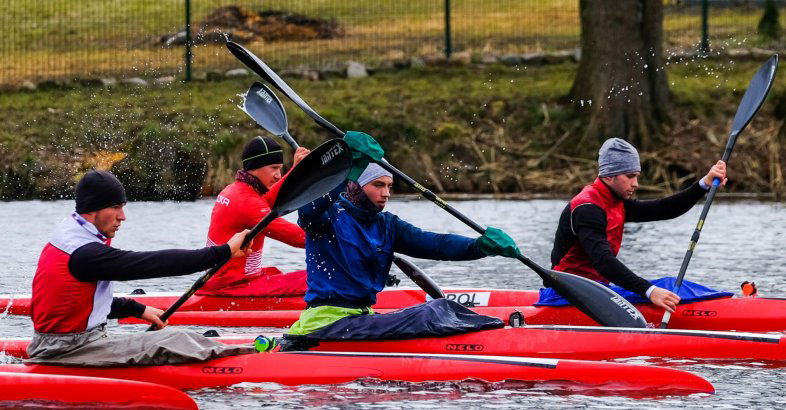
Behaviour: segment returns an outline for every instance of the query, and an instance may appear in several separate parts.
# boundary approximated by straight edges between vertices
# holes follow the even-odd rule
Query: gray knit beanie
[[[611,177],[627,173],[640,172],[641,168],[639,155],[635,147],[623,139],[617,138],[609,138],[604,142],[599,151],[598,163],[599,167],[598,175],[602,177]]]
[[[392,178],[392,174],[377,164],[375,163],[370,163],[364,171],[358,178],[357,183],[362,187],[371,182],[383,176],[387,176]]]

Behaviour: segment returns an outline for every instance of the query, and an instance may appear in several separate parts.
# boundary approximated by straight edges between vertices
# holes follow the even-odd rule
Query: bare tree
[[[591,114],[585,137],[599,140],[611,136],[624,137],[645,148],[658,139],[662,124],[668,121],[668,85],[662,57],[663,25],[663,0],[579,0],[582,56],[571,92],[572,99],[589,108]]]

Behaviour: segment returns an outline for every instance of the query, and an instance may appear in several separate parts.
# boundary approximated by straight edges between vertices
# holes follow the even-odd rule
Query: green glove
[[[487,256],[495,256],[497,255],[512,258],[516,258],[521,254],[513,239],[500,229],[488,227],[482,236],[478,237],[475,242],[482,252]]]
[[[371,136],[365,133],[357,131],[347,131],[344,136],[344,140],[348,145],[352,152],[352,168],[347,178],[352,181],[356,181],[366,168],[371,161],[381,161],[384,155],[384,151],[377,141]]]

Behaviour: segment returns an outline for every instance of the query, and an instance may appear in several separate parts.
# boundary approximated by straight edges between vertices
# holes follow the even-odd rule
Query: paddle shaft
[[[291,147],[291,148],[295,150],[299,148],[299,145],[287,131],[283,135],[279,136],[286,141]]]
[[[581,310],[600,323],[608,326],[641,327],[647,326],[643,316],[628,302],[599,283],[570,274],[545,269],[519,253],[517,259],[534,271],[543,279],[546,285],[554,287]],[[227,42],[228,49],[242,62],[284,94],[319,125],[338,137],[343,137],[345,133],[320,115],[314,110],[271,69],[263,61],[241,46],[232,42]],[[429,190],[425,188],[394,167],[383,158],[377,163],[392,174],[420,192],[423,196],[436,204],[480,234],[484,234],[486,229],[476,223],[455,209]]]
[[[423,197],[434,203],[481,235],[485,233],[486,229],[453,207],[430,190],[424,187],[383,159],[377,163],[398,178],[403,180],[410,186],[420,192]],[[542,267],[520,253],[516,259],[517,259],[535,272],[545,280],[550,281],[550,278]]]
[[[775,55],[768,60],[756,73],[750,83],[748,88],[743,96],[732,123],[732,128],[721,160],[728,163],[737,138],[757,114],[772,86],[777,68],[779,56]],[[699,238],[714,197],[721,182],[719,178],[714,178],[701,213],[699,220],[693,234],[684,258],[672,292],[678,293],[681,288],[686,271]],[[671,315],[670,311],[665,311],[659,328],[667,328]]]
[[[284,94],[308,115],[319,125],[337,137],[342,139],[346,133],[323,117],[311,107],[271,69],[262,61],[239,45],[230,41],[227,46],[231,53],[237,57],[242,62]],[[380,161],[375,161],[386,170],[402,180],[407,184],[420,192],[422,196],[436,204],[480,234],[484,233],[485,229],[458,211],[436,195],[393,166],[384,158]],[[542,276],[540,267],[521,255],[518,259]]]
[[[435,299],[445,298],[445,295],[441,288],[424,272],[418,267],[410,261],[395,255],[393,261],[399,268],[403,272],[416,284],[422,289],[431,297]]]
[[[192,296],[207,283],[207,281],[231,259],[231,257],[222,261],[209,270],[204,274],[174,303],[159,317],[163,323]],[[257,223],[251,231],[247,234],[242,243],[241,248],[246,248],[257,235],[274,220],[278,217],[278,213],[274,209]],[[156,330],[156,325],[151,325],[147,330]]]
[[[673,290],[674,293],[679,293],[689,264],[698,241],[710,208],[721,182],[720,178],[714,178],[695,229],[692,235],[688,248],[682,262]],[[729,159],[737,139],[737,133],[730,136],[721,160],[727,163]],[[667,328],[672,312],[666,311],[661,321],[660,328]]]
[[[344,138],[345,132],[323,117],[311,107],[290,87],[263,62],[242,47],[232,42],[228,42],[227,46],[234,55],[255,72],[282,92],[318,124],[338,138]],[[485,233],[485,229],[462,214],[436,195],[393,166],[383,158],[378,164],[420,192],[423,196],[436,204],[481,234]],[[294,142],[293,149],[297,144],[292,140],[286,140],[291,146]]]

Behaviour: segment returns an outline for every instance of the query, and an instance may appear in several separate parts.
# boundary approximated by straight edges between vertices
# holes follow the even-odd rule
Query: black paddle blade
[[[418,267],[411,262],[398,256],[394,256],[393,261],[408,277],[431,297],[435,299],[445,298],[445,294],[439,286],[424,272]]]
[[[274,93],[266,86],[259,82],[255,82],[249,89],[244,97],[243,110],[263,128],[272,134],[280,137],[288,133],[288,123],[286,113],[280,101]]]
[[[579,307],[586,314],[594,320],[604,326],[615,327],[622,327],[643,328],[647,327],[647,323],[642,314],[631,304],[625,299],[610,289],[584,277],[556,271],[543,269],[548,286],[553,288],[573,305]]]
[[[226,45],[231,53],[250,69],[285,95],[297,105],[318,124],[338,137],[343,137],[343,132],[334,125],[322,117],[315,111],[293,90],[268,66],[264,62],[251,52],[242,46],[229,40]]]
[[[297,166],[292,169],[286,179],[282,184],[271,212],[283,215],[293,211],[315,200],[329,192],[345,180],[351,168],[351,153],[346,143],[340,139],[333,139],[324,143],[310,152]]]
[[[731,135],[736,138],[753,118],[764,102],[774,81],[778,65],[779,59],[778,55],[773,55],[757,72],[751,80],[735,115],[732,126]],[[734,146],[730,138],[729,145]],[[724,162],[728,159],[724,157]]]

